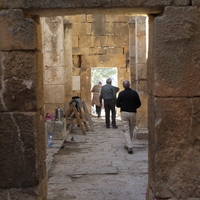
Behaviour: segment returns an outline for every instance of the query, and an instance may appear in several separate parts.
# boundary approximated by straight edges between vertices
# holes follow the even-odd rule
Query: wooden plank
[[[86,121],[84,117],[84,112],[83,108],[80,108],[80,113],[79,111],[81,119],[85,127],[86,131],[89,131],[89,129]]]
[[[86,132],[84,128],[81,120],[77,111],[76,106],[75,108],[76,103],[74,103],[76,102],[72,103],[68,110],[66,112],[65,116],[67,124],[66,129],[70,124],[74,125],[74,121],[76,118],[77,123],[81,129],[82,132],[85,136],[86,134]],[[75,118],[73,117],[75,114]]]
[[[84,100],[82,102],[83,108],[85,112],[85,116],[88,122],[89,122],[90,128],[93,132],[94,130],[94,126],[88,111],[86,106]]]
[[[75,107],[75,103],[72,103],[66,112],[65,117],[66,118],[70,118],[73,112],[73,107]]]
[[[76,117],[77,122],[82,131],[83,134],[86,135],[86,132],[84,128],[81,120],[77,111],[76,107],[74,105],[73,110]]]

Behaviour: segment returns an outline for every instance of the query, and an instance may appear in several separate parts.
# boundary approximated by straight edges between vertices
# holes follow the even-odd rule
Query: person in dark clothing
[[[110,110],[112,114],[112,127],[114,128],[118,128],[116,124],[116,112],[115,108],[116,102],[116,94],[119,90],[119,88],[111,85],[112,83],[112,79],[110,78],[109,77],[106,81],[106,85],[102,86],[101,90],[100,99],[100,103],[102,106],[102,99],[104,100],[105,116],[106,128],[110,128]]]
[[[124,90],[119,93],[118,98],[116,104],[117,107],[120,107],[121,119],[123,123],[123,128],[124,134],[125,144],[124,148],[131,154],[133,153],[133,145],[132,141],[133,135],[133,131],[136,124],[136,117],[137,109],[141,106],[141,102],[138,93],[130,88],[130,83],[128,80],[124,80],[123,83]]]

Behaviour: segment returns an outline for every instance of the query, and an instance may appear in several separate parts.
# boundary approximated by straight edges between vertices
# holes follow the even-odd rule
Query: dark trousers
[[[116,126],[116,114],[115,105],[115,101],[110,99],[105,99],[104,102],[105,113],[106,117],[105,115],[106,122],[106,126],[109,127],[110,127],[110,110],[112,114],[112,126]]]
[[[101,107],[96,105],[96,112],[99,118],[100,116],[101,118]]]

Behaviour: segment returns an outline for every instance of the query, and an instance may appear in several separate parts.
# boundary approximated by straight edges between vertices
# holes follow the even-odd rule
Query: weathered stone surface
[[[84,14],[80,15],[66,16],[72,21],[74,22],[72,23],[83,23],[87,22],[87,15]]]
[[[112,46],[115,45],[110,43],[111,39],[110,41],[110,36],[106,35],[105,36],[103,35],[98,35],[100,36],[96,36],[92,37],[93,41],[93,46],[96,47]]]
[[[150,182],[152,182],[152,177],[155,181],[155,183],[151,185],[157,197],[161,198],[172,197],[181,198],[179,197],[185,198],[193,196],[200,196],[200,191],[198,188],[199,184],[198,180],[200,179],[199,175],[200,171],[199,167],[200,163],[200,159],[193,159],[194,157],[197,158],[199,154],[200,145],[199,140],[199,135],[196,134],[199,129],[199,124],[200,120],[199,111],[200,100],[197,98],[192,101],[186,98],[169,98],[165,99],[159,98],[155,99],[155,103],[154,107],[155,117],[154,121],[155,127],[155,133],[151,132],[151,137],[156,139],[151,140],[156,149],[155,158],[155,165],[151,166],[150,163],[150,168],[156,176],[150,176]],[[184,190],[180,189],[184,187]]]
[[[79,40],[78,36],[72,36],[72,43],[73,47],[78,47],[78,41],[79,43],[78,39]]]
[[[200,4],[199,0],[192,0],[192,5],[195,6],[199,6]]]
[[[145,1],[137,0],[134,1],[130,0],[122,1],[118,0],[112,1],[106,0],[92,0],[94,1],[88,0],[83,0],[85,1],[79,0],[75,1],[71,0],[61,0],[58,5],[58,3],[53,1],[47,2],[44,0],[38,1],[40,2],[35,2],[24,0],[18,0],[14,2],[7,1],[5,0],[1,0],[0,8],[89,8],[94,7],[100,8],[105,7],[105,8],[122,7],[145,7],[161,7],[173,5],[181,5],[185,6],[190,4],[189,0],[172,0],[174,1],[168,0],[159,0],[161,1],[153,0],[149,0]]]
[[[94,41],[93,37],[89,36],[83,36],[79,38],[79,47],[83,47],[81,48],[88,47],[94,47]]]
[[[63,84],[64,86],[64,76],[63,78],[64,68],[62,67],[55,67],[45,66],[44,82],[44,84],[54,84],[52,85],[56,84],[60,85]]]
[[[43,31],[44,36],[43,37],[43,45],[44,51],[49,52],[54,52],[56,51],[57,53],[64,50],[63,39],[64,36],[62,35],[64,34],[63,27],[63,18],[61,17],[52,17],[48,18],[44,18],[43,28],[49,31]]]
[[[160,96],[200,96],[200,83],[199,79],[200,75],[200,66],[199,64],[200,56],[198,52],[200,52],[200,33],[200,20],[196,20],[200,18],[200,13],[196,7],[192,7],[188,8],[184,7],[176,8],[175,7],[166,8],[163,16],[157,17],[155,18],[154,29],[154,44],[153,44],[155,48],[153,54],[154,64],[153,71],[154,73],[153,82],[156,82],[155,86],[153,87],[155,95]]]
[[[41,20],[43,31],[43,38],[44,66],[43,65],[44,71],[44,101],[46,106],[48,104],[47,108],[45,105],[45,113],[54,111],[53,110],[59,105],[62,109],[64,104],[65,98],[65,80],[66,76],[65,71],[66,66],[70,67],[71,60],[68,58],[71,58],[71,51],[68,50],[72,48],[69,42],[71,42],[71,22],[61,16],[55,16],[57,17],[41,18]]]
[[[91,34],[94,35],[114,35],[114,23],[112,22],[106,22],[98,21],[100,22],[96,22],[92,23],[91,28]]]
[[[109,48],[109,47],[105,49],[106,51],[106,55],[112,55],[115,54],[113,55],[118,54],[124,54],[124,48],[123,47]]]
[[[86,56],[82,56],[82,67],[89,67],[87,68],[96,67],[126,67],[126,55],[123,55],[117,54],[112,56],[108,55],[101,55],[91,56],[93,55]]]
[[[194,158],[198,158],[199,154],[199,107],[200,103],[198,97],[200,96],[199,87],[199,55],[200,50],[199,43],[200,39],[199,12],[197,8],[190,5],[199,5],[198,0],[163,0],[159,1],[155,0],[143,1],[139,0],[133,1],[129,0],[121,1],[118,0],[114,1],[71,1],[69,0],[56,2],[43,0],[39,2],[22,0],[10,1],[1,0],[0,5],[1,8],[14,8],[21,7],[25,13],[36,15],[39,14],[57,14],[77,12],[81,13],[85,11],[89,13],[99,11],[100,13],[100,8],[111,8],[101,12],[112,12],[110,13],[128,12],[132,13],[144,11],[143,13],[161,13],[165,6],[173,5],[165,9],[164,14],[156,17],[154,15],[149,17],[152,18],[150,32],[153,28],[154,35],[151,31],[150,39],[152,46],[150,45],[151,67],[148,67],[149,74],[148,79],[152,79],[149,85],[151,89],[150,95],[161,96],[166,98],[154,99],[155,97],[150,96],[150,102],[149,106],[150,114],[149,126],[150,132],[149,165],[149,184],[152,191],[148,195],[150,199],[163,198],[170,198],[176,195],[177,198],[194,199],[188,196],[200,196],[198,187],[199,173],[199,160]],[[11,34],[10,27],[6,24],[7,28],[1,28],[3,34],[0,40],[2,50],[12,50],[18,48],[32,50],[32,43],[25,42],[21,42],[24,31],[16,35]],[[89,69],[84,68],[85,71],[83,84],[85,84],[88,88],[84,88],[82,92],[88,91],[90,79]],[[13,18],[8,18],[10,11],[1,11],[1,20],[4,25],[4,13],[6,13],[6,20],[11,19],[11,24]],[[0,71],[4,73],[4,59],[2,59]],[[1,96],[4,91],[4,81],[1,86]],[[4,98],[1,97],[2,107],[5,107]],[[33,34],[34,31],[28,31],[24,35]],[[35,91],[33,91],[33,100],[35,105]],[[31,27],[34,20],[28,19],[24,19],[30,21]],[[49,9],[43,9],[37,10],[38,6]],[[19,87],[13,90],[22,92]],[[70,8],[62,11],[58,8],[65,8]],[[115,45],[114,38],[110,44]],[[190,98],[176,98],[181,96]],[[174,6],[183,5],[183,7],[174,7]],[[75,8],[78,4],[78,9],[69,9]],[[37,8],[31,10],[25,8]],[[11,42],[13,36],[16,39]],[[10,41],[10,47],[6,42]],[[38,93],[40,88],[36,86]],[[92,7],[97,9],[90,10]],[[21,101],[16,104],[24,103]],[[81,8],[90,8],[85,10]],[[32,132],[33,128],[29,127]],[[35,65],[35,61],[31,62]],[[24,26],[29,29],[29,26]],[[122,39],[118,38],[119,42]],[[96,65],[100,62],[95,62]],[[40,152],[38,151],[38,157]]]
[[[87,17],[87,21],[88,23],[97,22],[105,22],[105,15],[101,14],[94,14],[96,15],[92,14],[93,15],[88,14]]]
[[[120,71],[118,68],[118,87],[121,89],[118,91],[122,91],[124,89],[122,84],[124,80],[129,80],[130,73],[130,69],[128,68],[120,68]],[[119,94],[118,92],[117,95]]]
[[[147,28],[146,24],[146,20],[149,19],[145,16],[136,16],[135,19],[137,27],[137,33],[135,33],[139,36],[146,36],[146,28]]]
[[[15,188],[11,189],[4,189],[6,190],[0,189],[0,199],[4,200],[8,199],[8,195],[10,199],[16,199],[16,197],[19,197],[17,198],[22,200],[24,199],[33,200],[37,200],[38,198],[37,191],[36,193],[35,188],[29,187],[31,188],[21,189],[22,188],[18,189]]]
[[[80,71],[81,69],[80,75],[81,73],[80,91],[80,96],[83,101],[84,99],[85,104],[89,111],[90,111],[91,107],[91,94],[90,90],[91,84],[88,80],[90,80],[89,77],[91,77],[91,69],[87,67],[88,68],[81,68]]]
[[[64,101],[64,85],[45,85],[44,88],[44,94],[45,102],[48,103],[63,103]]]
[[[106,54],[106,49],[104,48],[90,48],[88,52],[89,52],[89,55],[102,55]],[[87,54],[86,51],[85,54]]]
[[[147,81],[145,80],[140,80],[136,83],[138,83],[138,92],[140,92],[142,94],[148,94],[147,85]]]
[[[0,109],[2,111],[33,111],[37,109],[38,103],[37,101],[40,97],[38,89],[42,91],[42,85],[39,85],[40,80],[36,64],[37,56],[34,52],[12,51],[10,52],[1,52],[0,55],[1,65],[2,79],[2,83]]]
[[[52,52],[46,51],[44,54],[44,60],[45,58],[44,63],[45,67],[52,66],[50,67],[55,67],[62,66],[63,68],[64,62],[64,52],[62,51],[56,51]]]
[[[21,10],[2,10],[0,13],[1,35],[0,33],[0,50],[19,50],[17,49],[26,50],[34,50],[36,47],[36,40],[34,32],[34,23],[33,19],[24,18],[23,14]]]
[[[141,63],[137,64],[138,79],[139,80],[147,80],[147,64],[146,63],[142,64]]]
[[[109,36],[108,45],[109,46],[119,47],[124,46],[128,46],[129,39],[128,35],[128,31],[126,36],[125,34],[122,38],[122,36],[112,36],[114,35]]]
[[[141,102],[141,106],[137,111],[137,118],[136,116],[137,123],[136,123],[139,128],[144,128],[148,127],[148,121],[147,123],[148,115],[148,111],[147,113],[148,107],[148,94],[142,93],[139,92],[139,94]]]
[[[137,36],[137,42],[136,46],[137,44],[137,50],[136,48],[137,54],[137,62],[138,62],[137,64],[143,63],[141,64],[146,64],[147,57],[146,50],[147,52],[146,45],[146,36],[139,36],[141,35]]]
[[[73,67],[76,68],[80,68],[82,63],[80,62],[82,62],[81,59],[82,57],[79,55],[74,55],[73,58]],[[73,70],[74,70],[74,69],[73,68]]]
[[[44,139],[44,135],[40,134],[43,128],[44,132],[44,120],[39,118],[37,113],[5,113],[1,112],[0,115],[0,133],[0,153],[1,151],[0,160],[0,188],[19,187],[23,188],[32,186],[36,186],[39,180],[43,179],[46,173],[45,168],[45,154]]]
[[[123,22],[127,22],[129,20],[130,16],[120,15],[111,15],[107,14],[109,15],[105,15],[105,21],[108,22],[113,22],[118,23],[121,22],[119,23]]]
[[[78,36],[76,35],[86,36],[91,34],[91,26],[87,26],[89,25],[87,23],[83,23],[77,22],[76,23],[73,21],[73,17],[71,20],[72,20],[72,36]]]
[[[127,36],[129,32],[128,25],[127,21],[128,22],[128,18],[126,22],[121,23],[119,22],[115,22],[114,25],[114,35],[123,37],[127,37]]]
[[[190,133],[188,137],[188,141],[189,140],[191,144],[193,144],[194,149],[200,150],[199,147],[200,149],[200,143],[199,145],[200,137],[199,133],[200,127],[200,99],[198,98],[193,98],[192,101],[192,117],[191,124]]]

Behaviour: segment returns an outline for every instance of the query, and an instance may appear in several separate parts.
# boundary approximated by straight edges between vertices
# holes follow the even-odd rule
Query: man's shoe
[[[128,153],[130,154],[134,153],[133,152],[132,148],[128,148]]]
[[[110,128],[110,126],[106,126],[106,128]]]
[[[125,148],[128,152],[128,146],[124,145],[124,150]]]
[[[114,125],[113,128],[116,129],[119,127],[116,125]]]

